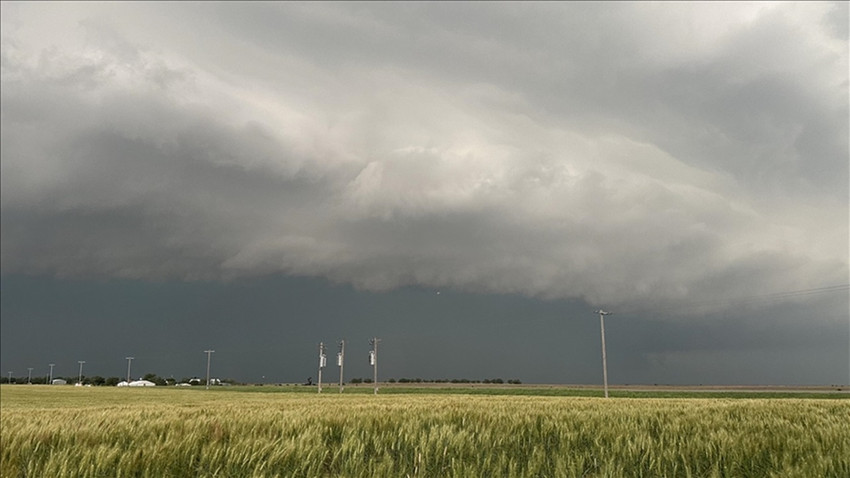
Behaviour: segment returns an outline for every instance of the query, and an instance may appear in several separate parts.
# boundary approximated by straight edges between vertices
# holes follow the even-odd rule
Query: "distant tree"
[[[89,383],[94,386],[101,386],[105,384],[106,380],[104,377],[100,376],[93,376],[88,379]]]
[[[117,385],[121,380],[120,378],[116,377],[110,377],[105,380],[105,386],[117,386]]]
[[[158,386],[162,386],[166,385],[166,380],[153,373],[148,373],[143,376],[143,379],[152,382],[156,385]]]
[[[388,383],[396,383],[396,380],[394,378],[390,378],[388,381]]]
[[[358,384],[363,383],[363,379],[359,378],[354,378],[350,380],[351,385],[352,384]]]

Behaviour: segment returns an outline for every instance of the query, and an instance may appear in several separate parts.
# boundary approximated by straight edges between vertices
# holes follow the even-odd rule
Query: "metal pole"
[[[604,396],[606,399],[609,398],[608,390],[607,367],[606,347],[605,342],[604,316],[611,314],[600,309],[596,312],[600,315],[601,338],[602,352],[603,368]]]
[[[322,375],[324,352],[324,346],[323,342],[320,342],[319,347],[319,356],[318,379],[318,393],[322,393]]]
[[[79,372],[79,376],[78,383],[82,384],[82,376],[83,364],[87,362],[84,361],[78,361],[78,362],[80,365]]]
[[[339,393],[343,393],[343,375],[344,361],[345,343],[344,339],[340,341],[340,351],[338,356],[339,374]]]
[[[212,353],[216,352],[213,350],[205,350],[204,352],[207,354],[208,358],[207,362],[206,381],[206,387],[207,391],[209,389],[210,381],[210,369],[211,353]]]
[[[373,374],[374,394],[377,395],[378,393],[377,366],[378,368],[378,344],[381,340],[376,337],[372,339],[373,351]]]
[[[48,384],[51,384],[52,386],[53,369],[55,365],[56,364],[51,363],[50,365],[49,363],[50,370],[49,375],[49,379]]]
[[[126,357],[126,359],[128,362],[127,375],[127,379],[126,379],[128,386],[130,382],[131,372],[131,363],[134,358],[135,357]]]
[[[12,374],[13,372],[12,371],[8,371],[8,375],[9,375],[8,381],[7,383],[11,384]]]
[[[28,384],[32,384],[31,379],[33,367],[29,367],[28,370]]]

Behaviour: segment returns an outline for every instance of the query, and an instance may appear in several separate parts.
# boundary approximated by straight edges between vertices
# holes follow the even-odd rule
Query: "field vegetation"
[[[127,389],[92,387],[5,386],[0,389],[0,477],[552,477],[850,477],[850,401],[817,399],[613,398],[518,395],[483,395],[432,393],[369,395],[362,393],[276,393],[272,390],[172,388]]]

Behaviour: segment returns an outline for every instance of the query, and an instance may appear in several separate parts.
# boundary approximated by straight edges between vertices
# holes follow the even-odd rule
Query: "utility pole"
[[[28,379],[27,383],[30,384],[32,384],[31,379],[33,367],[29,367],[28,370]]]
[[[7,383],[11,384],[12,374],[13,372],[12,371],[8,371],[8,375],[9,375],[8,381]]]
[[[609,398],[608,390],[607,367],[606,349],[605,340],[604,316],[612,314],[601,309],[596,311],[599,315],[600,319],[602,352],[603,370],[604,392],[604,396],[606,399]]]
[[[52,385],[53,369],[55,365],[54,363],[50,363],[49,366],[50,367],[48,384]]]
[[[82,384],[82,376],[83,364],[87,362],[85,361],[78,361],[79,365],[80,365],[79,372],[79,377],[78,382],[81,386]]]
[[[344,363],[345,343],[344,339],[339,342],[338,362],[339,370],[339,393],[343,393],[343,371]]]
[[[370,345],[373,347],[370,351],[370,363],[373,367],[373,374],[374,394],[377,395],[378,393],[377,369],[378,363],[378,344],[381,340],[376,337],[370,340]]]
[[[128,360],[127,374],[127,378],[126,380],[128,385],[129,385],[131,378],[131,372],[130,374],[131,368],[131,363],[134,358],[135,357],[126,357],[127,362]]]
[[[325,348],[323,342],[320,342],[319,347],[319,356],[318,379],[318,393],[322,393],[322,370],[326,365],[326,361]]]
[[[205,350],[204,353],[206,353],[208,358],[207,362],[206,381],[206,389],[209,390],[210,380],[210,370],[211,354],[215,352],[214,350]]]

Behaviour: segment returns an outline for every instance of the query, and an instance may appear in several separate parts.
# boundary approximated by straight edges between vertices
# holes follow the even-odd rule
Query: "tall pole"
[[[610,315],[610,313],[600,309],[601,310],[596,311],[600,317],[601,338],[602,352],[603,370],[604,392],[604,396],[606,399],[609,398],[608,390],[607,367],[606,347],[605,342],[604,315]]]
[[[320,342],[319,347],[319,356],[318,379],[318,393],[322,393],[322,370],[326,365],[326,357],[324,351],[324,346],[323,342]]]
[[[371,360],[373,367],[373,374],[374,394],[377,395],[378,393],[377,367],[378,365],[378,344],[381,340],[376,337],[369,342],[372,346],[371,356]]]
[[[83,364],[87,362],[83,361],[78,361],[79,365],[80,365],[79,372],[79,376],[78,383],[81,384],[82,384],[82,376]]]
[[[50,367],[48,384],[51,384],[52,386],[53,374],[53,369],[55,365],[54,363],[50,363],[49,366]]]
[[[206,381],[206,387],[207,391],[209,389],[210,381],[210,370],[211,354],[215,352],[214,350],[207,350],[203,351],[207,354],[207,360]]]
[[[12,371],[8,371],[8,375],[9,375],[8,381],[7,383],[11,384],[12,374],[13,372]]]
[[[26,383],[30,384],[32,383],[31,380],[32,372],[33,368],[31,367],[29,367],[28,370],[28,382]]]
[[[131,363],[134,358],[135,357],[125,357],[128,362],[127,373],[127,377],[126,381],[129,385],[129,383],[131,379]]]
[[[339,393],[343,393],[343,373],[344,363],[345,343],[344,339],[339,342],[338,364],[339,368]]]

